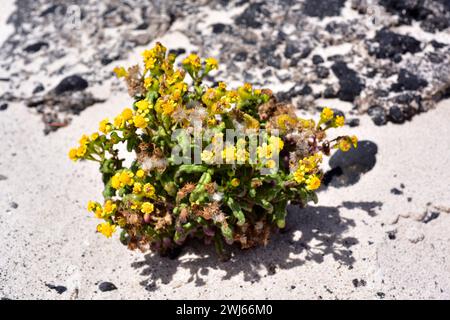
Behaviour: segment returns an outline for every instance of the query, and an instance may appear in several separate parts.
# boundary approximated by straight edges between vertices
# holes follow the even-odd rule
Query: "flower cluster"
[[[82,136],[77,147],[69,150],[69,157],[75,161],[82,159],[98,162],[105,187],[103,193],[105,200],[103,204],[90,201],[87,208],[95,217],[104,221],[97,226],[97,231],[110,238],[116,230],[121,229],[120,240],[132,249],[151,249],[165,253],[184,243],[187,239],[195,237],[214,244],[220,253],[224,243],[239,243],[243,249],[266,243],[272,230],[285,227],[286,207],[289,202],[305,205],[310,201],[317,201],[315,192],[321,185],[322,172],[320,168],[323,155],[329,155],[332,148],[347,151],[358,144],[356,137],[342,136],[330,141],[326,140],[326,130],[344,126],[344,117],[334,114],[332,109],[324,108],[317,124],[314,120],[297,118],[292,105],[277,102],[270,89],[258,89],[247,83],[233,90],[221,82],[211,87],[204,84],[204,78],[219,66],[214,58],[201,59],[197,54],[191,54],[181,61],[181,68],[175,68],[176,55],[166,53],[166,48],[159,43],[153,48],[143,52],[143,67],[115,68],[114,71],[119,78],[124,78],[134,102],[111,120],[107,118],[100,122],[98,132]],[[119,144],[125,144],[128,152],[135,152],[136,157],[129,167],[125,167],[119,153]],[[185,135],[175,136],[177,129],[191,134],[198,129],[210,132],[199,139],[187,139]],[[229,129],[244,134],[229,141],[223,140]],[[174,150],[185,150],[181,158],[174,157]],[[257,136],[262,139],[258,145],[251,139]],[[195,162],[197,152],[200,163]]]

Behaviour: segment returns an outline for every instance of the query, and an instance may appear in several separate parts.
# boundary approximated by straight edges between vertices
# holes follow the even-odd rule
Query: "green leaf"
[[[245,224],[245,216],[239,204],[235,202],[233,198],[228,198],[227,203],[228,207],[232,210],[233,214],[237,219],[238,220],[237,223],[238,226],[241,226]]]
[[[230,240],[233,240],[233,232],[229,225],[227,224],[222,224],[221,229],[222,235],[226,238]]]
[[[103,193],[103,195],[105,199],[109,199],[115,196],[116,190],[111,186],[111,182],[108,182],[105,186]]]

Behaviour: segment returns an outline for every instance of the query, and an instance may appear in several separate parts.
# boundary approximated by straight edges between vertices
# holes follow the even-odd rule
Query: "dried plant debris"
[[[79,73],[92,86],[109,83],[112,90],[124,90],[111,76],[116,60],[127,58],[135,47],[144,45],[165,35],[176,33],[183,38],[182,47],[174,48],[174,53],[184,55],[186,51],[196,47],[201,54],[216,56],[224,67],[217,80],[231,82],[245,81],[261,86],[274,88],[278,98],[293,102],[297,107],[314,111],[318,98],[336,98],[353,103],[357,112],[369,114],[378,126],[388,122],[403,123],[419,113],[434,107],[438,101],[450,95],[450,17],[449,2],[445,0],[383,0],[377,1],[365,0],[241,1],[205,0],[200,3],[180,0],[164,1],[104,1],[82,0],[70,5],[65,1],[33,1],[17,0],[17,9],[9,20],[16,30],[2,46],[0,68],[6,75],[9,91],[0,98],[2,105],[10,100],[28,100],[47,93],[55,87],[57,80]],[[69,112],[50,104],[43,108],[57,119],[63,119]]]

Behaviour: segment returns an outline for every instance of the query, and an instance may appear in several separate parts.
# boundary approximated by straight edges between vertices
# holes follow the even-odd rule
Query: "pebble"
[[[353,278],[352,283],[355,288],[366,286],[366,281],[362,279],[358,280],[359,279],[354,279]]]
[[[390,240],[394,240],[396,239],[396,235],[397,231],[395,230],[391,230],[393,231],[388,231],[387,233],[389,241]]]
[[[314,55],[312,58],[313,65],[314,64],[316,65],[324,63],[324,59],[319,55]]]
[[[389,109],[388,118],[391,122],[392,122],[396,124],[400,124],[404,123],[405,119],[405,117],[402,110],[397,106],[393,106]]]
[[[19,205],[15,202],[13,201],[14,202],[10,202],[10,207],[14,209],[17,209]]]
[[[88,87],[88,83],[85,79],[78,75],[73,75],[66,77],[61,80],[61,81],[54,89],[55,94],[58,95],[62,94],[66,92],[80,91],[84,90]]]
[[[356,127],[360,125],[360,119],[354,118],[350,119],[348,119],[347,122],[348,126],[351,127]]]
[[[32,93],[35,94],[41,92],[45,90],[45,86],[44,88],[43,84],[39,83],[33,90]]]
[[[329,77],[330,73],[329,69],[325,67],[321,66],[317,66],[317,68],[315,70],[316,73],[319,78],[324,79]]]
[[[30,53],[34,53],[39,51],[43,48],[48,48],[49,46],[48,42],[40,41],[33,44],[29,45],[24,48],[24,51]]]
[[[390,191],[391,194],[398,195],[402,195],[403,193],[402,191],[396,188],[392,188]]]
[[[427,210],[426,214],[422,221],[422,222],[426,224],[436,219],[440,216],[440,212]]]
[[[58,285],[46,284],[48,283],[44,284],[49,288],[56,291],[59,294],[61,294],[68,290],[67,289],[65,286]]]
[[[100,291],[102,292],[106,292],[110,291],[117,290],[117,288],[113,283],[109,282],[101,282],[98,286]]]
[[[385,125],[387,122],[386,112],[384,108],[380,106],[373,106],[368,109],[368,114],[371,118],[375,125],[380,126]]]
[[[7,103],[4,103],[0,104],[0,111],[3,111],[7,109],[8,108],[8,104]]]

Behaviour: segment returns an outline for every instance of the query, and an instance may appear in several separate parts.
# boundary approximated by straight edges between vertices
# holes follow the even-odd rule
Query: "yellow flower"
[[[94,212],[94,211],[98,205],[99,204],[93,201],[89,201],[87,206],[87,210],[90,212]]]
[[[341,151],[345,152],[349,151],[351,147],[351,143],[347,140],[349,139],[344,138],[339,141],[339,147]]]
[[[218,87],[222,90],[226,90],[226,86],[227,87],[225,83],[223,82],[219,82]]]
[[[71,150],[70,148],[68,155],[71,160],[76,161],[78,159],[77,156],[77,150],[76,148],[72,148]]]
[[[207,68],[211,70],[218,69],[218,61],[214,58],[210,57],[210,58],[205,59],[205,61]]]
[[[345,122],[345,118],[342,116],[337,116],[335,119],[335,125],[336,127],[340,127],[344,126]]]
[[[171,100],[168,100],[168,101],[162,104],[162,113],[166,115],[171,115],[174,111],[177,105],[175,101]]]
[[[136,172],[136,176],[139,178],[143,178],[145,175],[145,171],[141,169],[140,169]]]
[[[277,117],[277,123],[280,129],[285,130],[287,129],[287,123],[292,126],[295,126],[297,122],[297,119],[293,118],[286,114],[284,114]]]
[[[153,197],[155,193],[155,189],[154,186],[149,183],[147,183],[143,186],[143,190],[145,194],[145,196],[149,197]]]
[[[145,111],[145,110],[149,109],[150,105],[150,103],[146,100],[141,100],[137,102],[135,103],[137,104],[135,104],[137,108],[141,111]]]
[[[213,126],[216,125],[217,121],[214,117],[210,117],[212,118],[209,118],[207,122],[209,126]]]
[[[141,211],[144,213],[149,214],[153,212],[154,210],[154,205],[152,203],[148,202],[144,202],[141,207]]]
[[[133,117],[133,121],[135,126],[142,129],[146,127],[147,126],[147,122],[145,118],[144,117],[140,115],[137,115]]]
[[[123,117],[121,116],[123,115],[118,115],[114,120],[114,126],[118,129],[122,129],[124,127],[125,121]]]
[[[203,150],[201,154],[201,160],[206,163],[208,164],[212,163],[214,158],[214,154],[213,152],[208,150]]]
[[[148,77],[144,79],[144,86],[147,90],[152,84],[152,78]]]
[[[236,147],[232,145],[226,147],[225,148],[222,152],[222,158],[226,160],[224,161],[227,163],[233,163],[236,158]]]
[[[108,238],[110,238],[115,231],[116,227],[115,225],[112,225],[108,222],[104,222],[106,223],[99,224],[97,227],[97,231],[101,233]]]
[[[98,136],[99,138],[99,133],[97,132],[93,132],[95,133],[92,133],[90,137],[90,141],[94,141],[97,140]]]
[[[152,50],[145,50],[142,54],[142,55],[144,59],[145,68],[148,70],[149,69],[154,69],[157,63],[157,61],[155,57],[155,52],[152,48]]]
[[[265,142],[262,146],[258,146],[257,149],[257,153],[259,158],[262,159],[268,159],[272,158],[272,153],[273,151],[271,146],[268,146]]]
[[[307,179],[307,189],[310,190],[316,190],[320,187],[321,183],[321,181],[315,174]]]
[[[220,142],[224,143],[223,142],[223,133],[219,132],[220,133],[217,133],[213,136],[211,140],[212,144],[218,144]]]
[[[279,152],[283,149],[284,145],[284,143],[282,139],[276,136],[272,136],[269,138],[269,142],[273,149],[272,151]],[[274,148],[278,147],[278,150]]]
[[[130,120],[133,116],[133,112],[130,108],[126,108],[122,111],[121,115],[125,121],[126,121]]]
[[[236,160],[240,163],[245,163],[248,158],[248,153],[245,149],[241,149],[241,148],[236,151]]]
[[[120,67],[115,67],[113,70],[117,77],[119,78],[126,77],[128,74],[126,70],[124,69],[126,68]]]
[[[116,188],[116,190],[120,188],[120,177],[119,179],[120,174],[116,174],[112,177],[111,181],[111,185],[115,190]]]
[[[88,136],[84,134],[80,139],[79,142],[80,145],[84,145],[88,143],[89,142],[89,138]]]
[[[117,206],[117,205],[110,200],[107,200],[104,205],[103,210],[103,211],[105,215],[109,215],[113,213],[116,210]]]
[[[267,168],[272,169],[276,167],[276,163],[275,160],[271,159],[266,162],[266,166]]]
[[[195,70],[193,71],[197,71],[201,68],[201,64],[199,56],[195,54],[191,53],[188,57],[183,60],[182,64],[190,67]]]
[[[102,120],[99,124],[99,131],[105,134],[109,133],[111,130],[112,129],[110,124],[109,123],[109,119],[105,118],[107,119]]]
[[[322,110],[321,117],[321,121],[325,123],[333,119],[334,114],[333,110],[327,107],[326,107]]]
[[[231,185],[234,187],[238,187],[240,184],[240,180],[237,178],[233,178],[231,181]]]
[[[303,183],[305,180],[305,171],[300,166],[294,173],[294,180],[299,184]]]
[[[76,152],[77,157],[79,158],[83,157],[86,153],[87,149],[86,145],[83,145],[79,146],[79,147]]]
[[[357,148],[358,144],[358,139],[357,137],[353,135],[353,136],[350,137],[351,140],[354,148]]]
[[[134,184],[133,189],[133,193],[136,194],[138,194],[142,192],[142,184],[138,182],[137,182],[135,183]]]
[[[101,206],[99,204],[95,209],[94,213],[96,218],[100,219],[104,218],[104,212]]]
[[[120,174],[119,179],[122,187],[123,186],[127,185],[129,186],[133,184],[134,183],[134,179],[131,178],[135,175],[131,172],[123,171]]]

